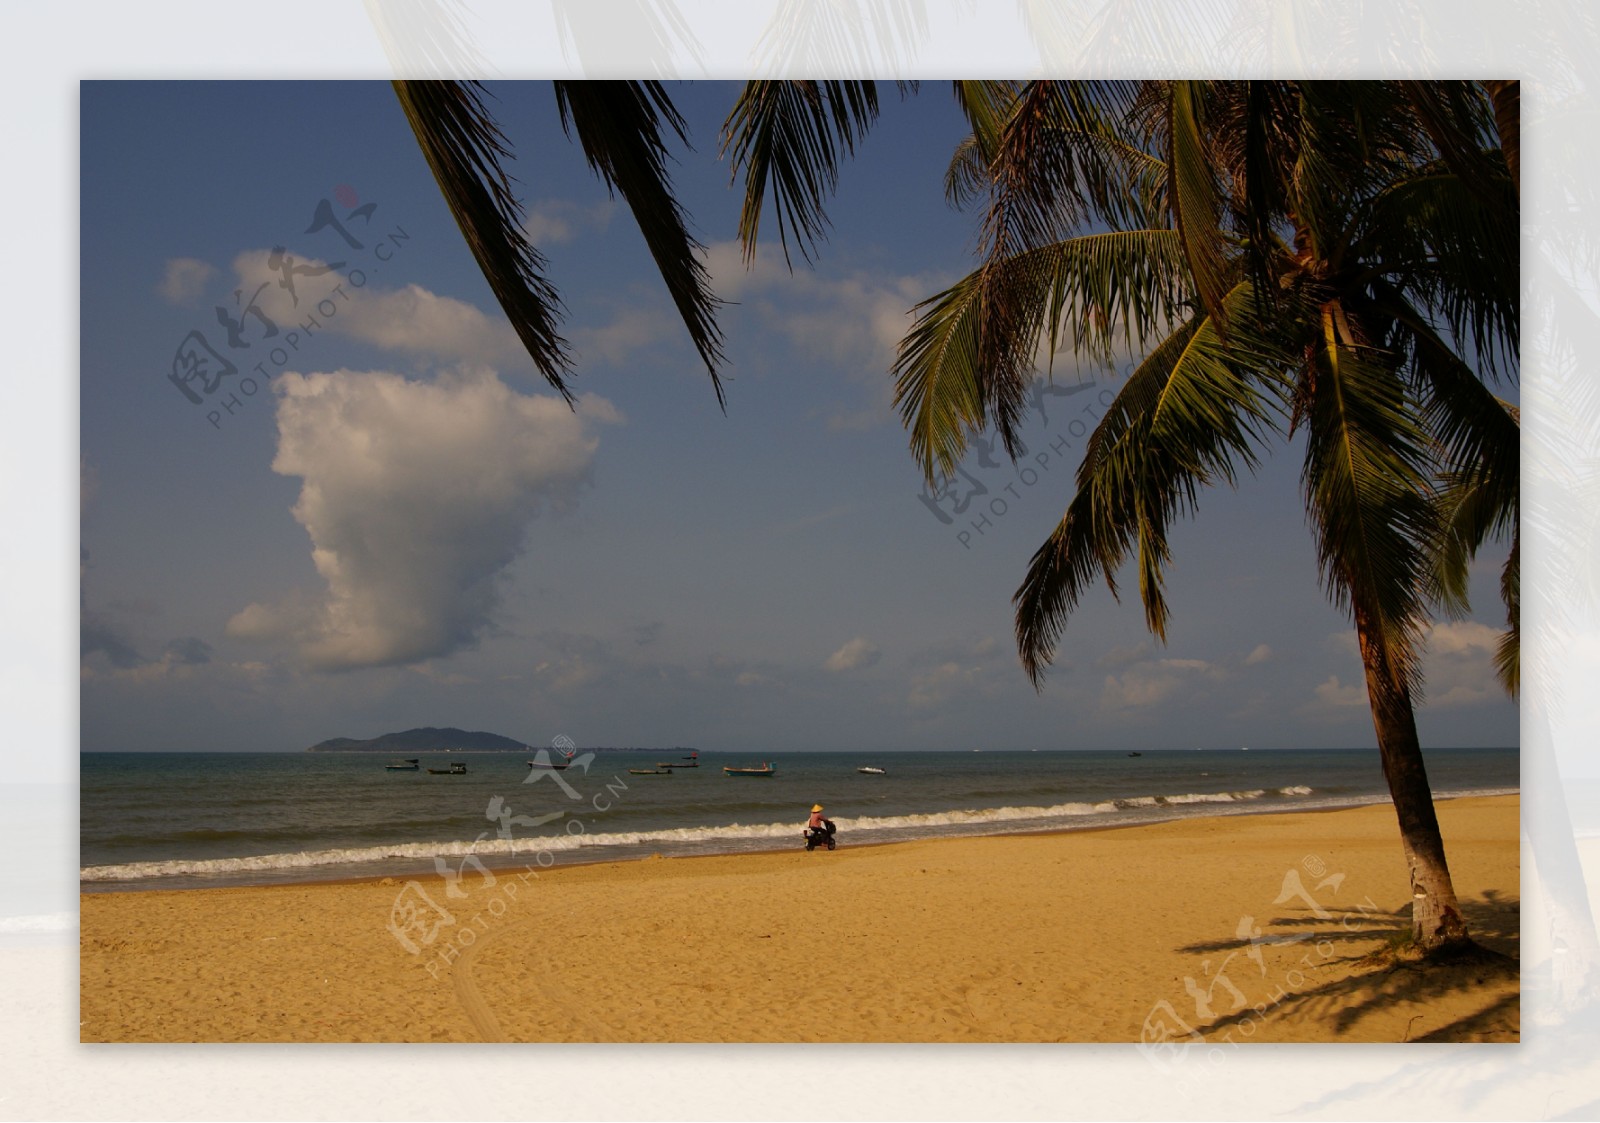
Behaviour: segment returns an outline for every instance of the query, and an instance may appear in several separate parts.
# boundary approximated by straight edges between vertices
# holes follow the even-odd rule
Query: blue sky
[[[1360,746],[1374,744],[1351,627],[1320,590],[1297,487],[1298,450],[1282,448],[1235,492],[1211,491],[1175,536],[1168,645],[1147,636],[1138,604],[1093,593],[1072,620],[1042,694],[1026,682],[1011,642],[1010,595],[1068,499],[1082,434],[1117,375],[1062,363],[1026,428],[1023,466],[968,455],[956,494],[928,500],[892,407],[888,369],[909,308],[969,269],[973,221],[944,204],[942,170],[963,128],[947,86],[931,82],[908,101],[888,93],[880,122],[844,170],[817,265],[786,269],[772,229],[749,270],[733,245],[739,201],[716,147],[736,87],[713,81],[672,87],[695,144],[672,170],[726,306],[728,411],[723,415],[624,205],[611,200],[562,131],[548,84],[491,84],[534,235],[566,304],[565,333],[577,354],[578,409],[563,407],[521,352],[439,196],[387,83],[86,83],[81,89],[81,748],[298,750],[315,741],[433,724],[492,730],[541,744],[562,733],[585,745],[689,744],[727,750]],[[1434,630],[1420,722],[1426,746],[1517,744],[1518,710],[1493,683],[1488,657],[1500,618],[1497,552],[1479,560],[1473,618]],[[195,406],[166,376],[193,330],[239,369]],[[281,245],[299,266],[293,304],[267,259]],[[305,234],[323,199],[361,248],[327,227]],[[240,348],[228,348],[216,306],[241,320]],[[270,340],[238,289],[279,329]]]

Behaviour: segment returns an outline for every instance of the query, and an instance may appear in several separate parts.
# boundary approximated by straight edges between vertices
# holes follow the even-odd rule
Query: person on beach
[[[806,840],[807,851],[818,845],[825,845],[830,851],[836,847],[833,838],[834,824],[823,815],[823,807],[820,803],[813,806],[803,836]]]

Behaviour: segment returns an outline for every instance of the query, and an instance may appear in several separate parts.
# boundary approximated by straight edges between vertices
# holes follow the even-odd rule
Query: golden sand
[[[442,879],[82,895],[80,1032],[84,1041],[1135,1041],[1289,1041],[1518,1040],[1520,1019],[1516,970],[1481,966],[1418,970],[1373,958],[1408,932],[1409,891],[1392,807],[1385,805],[1326,812],[1204,818],[1117,830],[917,842],[813,852],[789,852],[495,871],[493,882],[468,866],[452,897]],[[1518,798],[1441,801],[1439,813],[1458,896],[1476,939],[1508,957],[1519,953]]]

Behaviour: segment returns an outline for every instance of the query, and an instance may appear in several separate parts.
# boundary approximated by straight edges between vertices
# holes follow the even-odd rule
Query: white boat
[[[857,773],[869,775],[887,775],[884,769],[872,766],[862,766],[857,769]]]

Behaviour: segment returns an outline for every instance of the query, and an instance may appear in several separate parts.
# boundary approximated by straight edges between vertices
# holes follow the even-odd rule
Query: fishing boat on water
[[[858,773],[866,775],[877,775],[879,776],[886,775],[886,771],[881,768],[873,766],[861,766],[856,770]]]
[[[451,762],[446,769],[435,769],[431,767],[427,769],[428,773],[434,775],[461,775],[467,773],[467,768],[465,762]]]
[[[769,777],[775,774],[775,766],[768,762],[764,762],[759,766],[736,767],[730,766],[724,766],[723,771],[726,776],[765,776]]]
[[[540,750],[536,758],[527,762],[530,769],[543,770],[564,770],[570,766],[576,753],[575,749],[557,753],[553,758],[544,750]]]
[[[386,770],[399,771],[418,771],[420,766],[419,762],[419,758],[408,758],[406,759],[393,761],[385,765]]]

